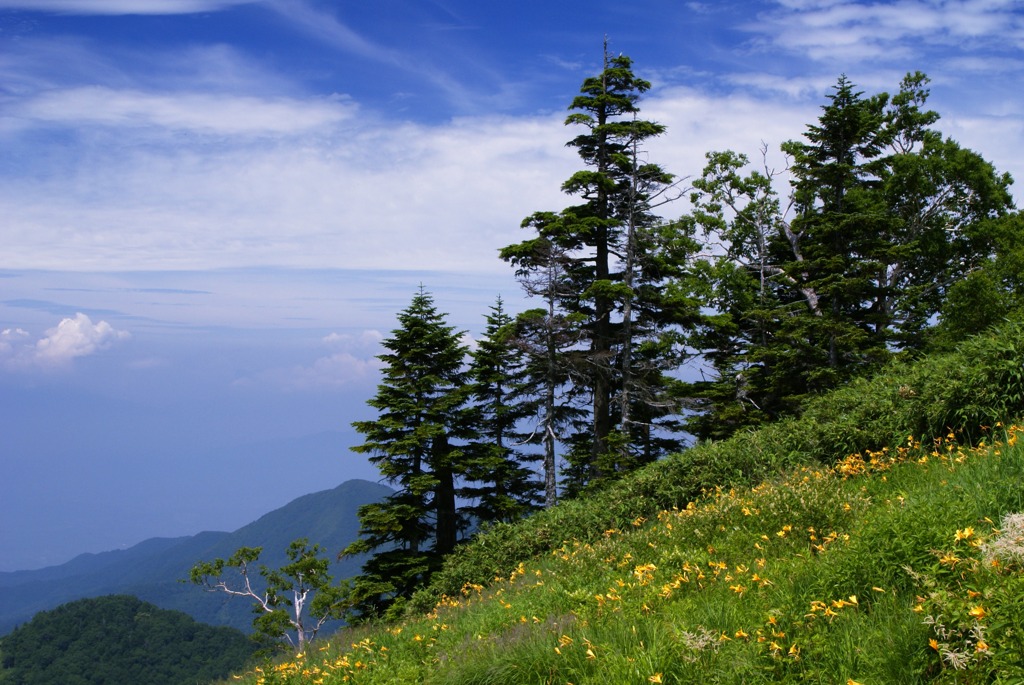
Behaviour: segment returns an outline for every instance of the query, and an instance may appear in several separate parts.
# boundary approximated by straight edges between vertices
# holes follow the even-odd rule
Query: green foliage
[[[76,601],[38,614],[28,623],[18,628],[2,640],[2,668],[0,682],[22,685],[76,685],[90,683],[145,683],[155,685],[190,685],[211,680],[241,669],[253,654],[257,646],[238,630],[196,623],[184,613],[164,610],[125,594]]]
[[[704,353],[714,372],[691,387],[703,406],[687,425],[701,438],[721,438],[743,428],[797,413],[811,397],[878,369],[897,351],[915,351],[949,344],[994,323],[1019,304],[1020,246],[1024,237],[1019,218],[1013,218],[1008,175],[999,175],[987,161],[931,128],[939,114],[925,110],[928,78],[919,72],[905,77],[897,94],[864,95],[844,76],[837,82],[816,124],[808,126],[804,141],[789,141],[781,147],[791,161],[792,191],[783,199],[774,185],[775,171],[746,171],[749,159],[732,152],[709,152],[704,172],[694,183],[694,212],[684,220],[701,230],[708,241],[725,248],[723,253],[696,266],[708,280],[700,295],[714,311],[691,333],[690,344]],[[939,313],[943,324],[933,326]]]
[[[696,245],[676,226],[667,231],[653,209],[670,200],[675,178],[656,164],[642,162],[644,142],[665,132],[663,125],[639,119],[638,101],[651,84],[635,76],[630,57],[605,54],[602,73],[585,79],[564,123],[583,130],[569,142],[586,166],[564,182],[561,190],[581,201],[559,212],[537,211],[522,223],[537,235],[501,250],[501,257],[515,265],[529,295],[546,297],[548,333],[571,331],[578,337],[568,345],[550,347],[569,401],[580,416],[571,433],[556,436],[565,449],[563,491],[571,495],[616,478],[679,447],[674,414],[679,403],[665,374],[675,367],[683,349],[671,330],[697,309],[693,302],[679,295],[680,281],[673,282]],[[549,387],[555,372],[546,373]]]
[[[944,436],[935,441],[906,440],[889,448],[849,454],[831,466],[803,465],[773,476],[754,487],[713,488],[688,507],[662,509],[584,540],[568,538],[550,545],[545,553],[483,583],[470,583],[396,623],[364,627],[343,636],[322,656],[308,654],[251,674],[245,680],[288,685],[312,678],[326,683],[636,683],[708,682],[723,683],[1004,683],[1019,682],[1024,666],[1021,640],[1024,519],[1019,484],[1024,468],[1023,426],[995,427],[982,446],[969,447]]]
[[[316,544],[310,546],[307,539],[302,538],[292,542],[287,550],[288,563],[275,570],[263,565],[259,567],[263,590],[258,590],[251,575],[251,567],[257,563],[263,548],[240,547],[229,559],[198,562],[190,571],[190,581],[212,592],[222,592],[229,596],[239,597],[253,602],[253,627],[258,635],[273,641],[284,641],[302,650],[328,621],[341,618],[349,607],[348,587],[335,585],[328,571],[329,563],[322,555],[322,548]],[[235,571],[233,579],[225,579],[224,574],[231,569]]]
[[[477,437],[464,450],[467,461],[461,497],[474,502],[464,510],[469,517],[480,522],[518,520],[539,507],[541,485],[532,466],[542,456],[526,451],[523,446],[540,442],[534,438],[535,433],[527,434],[523,429],[538,412],[539,396],[529,379],[528,357],[517,343],[515,321],[505,310],[500,297],[488,316],[486,330],[471,358],[469,373],[472,399],[471,416],[477,427]]]
[[[1011,322],[962,344],[955,352],[928,357],[917,362],[894,362],[874,377],[858,381],[811,401],[801,418],[781,421],[756,431],[740,433],[724,441],[703,443],[644,468],[629,478],[587,496],[534,515],[516,525],[495,525],[480,533],[472,545],[457,550],[435,576],[429,590],[435,596],[454,593],[466,582],[482,583],[495,576],[506,576],[515,566],[565,539],[594,540],[606,529],[621,528],[638,516],[648,517],[658,510],[685,506],[710,488],[753,485],[784,469],[800,464],[833,463],[850,453],[902,444],[909,434],[921,439],[944,436],[951,430],[958,434],[979,435],[982,428],[1024,410],[1024,323]]]
[[[445,554],[452,552],[466,523],[457,506],[457,480],[471,473],[471,451],[466,447],[476,436],[477,426],[469,406],[471,386],[463,365],[467,352],[454,329],[446,324],[444,315],[438,312],[431,296],[422,289],[399,316],[399,327],[382,343],[387,352],[378,357],[385,364],[384,377],[369,405],[378,411],[377,419],[353,423],[366,441],[352,450],[366,454],[396,491],[382,501],[360,508],[361,538],[342,551],[343,555],[374,552],[352,585],[350,600],[364,618],[381,612],[397,598],[405,598],[428,579]]]

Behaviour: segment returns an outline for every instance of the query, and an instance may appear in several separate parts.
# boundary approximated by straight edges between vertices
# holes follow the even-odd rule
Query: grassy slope
[[[246,675],[248,682],[497,683],[530,682],[764,682],[779,681],[887,683],[983,678],[995,671],[1011,682],[1020,682],[1024,604],[1019,568],[1007,559],[999,569],[982,560],[1004,513],[1023,510],[1024,452],[1017,446],[970,450],[947,441],[950,429],[979,438],[982,426],[1024,411],[1024,328],[1010,324],[1000,332],[969,342],[957,353],[891,369],[884,375],[821,398],[801,419],[693,450],[655,465],[608,490],[539,515],[519,525],[496,527],[454,558],[429,591],[420,594],[401,623],[352,630],[312,654]],[[989,441],[1015,442],[997,429]]]

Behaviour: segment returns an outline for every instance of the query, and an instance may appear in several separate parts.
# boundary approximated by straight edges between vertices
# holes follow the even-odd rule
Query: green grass
[[[1024,444],[1015,445],[1018,427],[989,439],[990,444],[970,449],[948,442],[905,445],[844,460],[833,467],[803,466],[753,488],[715,489],[691,506],[636,518],[623,528],[602,530],[592,542],[568,539],[538,558],[487,584],[466,584],[456,595],[442,598],[428,613],[388,625],[366,626],[343,633],[311,653],[244,676],[250,683],[601,683],[698,682],[721,683],[798,682],[833,683],[1014,682],[1024,675],[1021,565],[1008,559],[996,568],[985,558],[1005,514],[1020,510]],[[943,654],[964,660],[958,671]]]
[[[998,420],[1024,414],[1024,325],[1013,323],[967,342],[954,353],[893,365],[885,373],[819,398],[799,417],[717,443],[703,444],[652,465],[614,485],[514,524],[493,526],[451,557],[428,587],[393,614],[397,620],[348,630],[304,655],[242,675],[245,683],[755,683],[764,682],[883,683],[1024,682],[1024,552],[992,566],[992,549],[1016,549],[998,530],[1005,515],[1024,510],[1024,450]]]

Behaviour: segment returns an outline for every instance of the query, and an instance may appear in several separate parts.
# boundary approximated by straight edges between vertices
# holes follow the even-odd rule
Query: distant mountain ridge
[[[335,554],[358,537],[359,523],[357,513],[359,507],[382,499],[394,491],[386,486],[363,480],[349,480],[335,488],[302,496],[233,532],[207,532],[176,538],[151,538],[125,550],[83,554],[64,564],[31,571],[0,572],[0,635],[7,634],[18,625],[28,622],[35,613],[78,599],[113,594],[129,594],[162,608],[184,611],[197,620],[214,625],[227,625],[250,632],[252,616],[251,605],[239,599],[206,592],[190,583],[183,583],[195,562],[228,557],[241,546],[264,548],[260,562],[274,568],[286,562],[285,551],[292,540],[304,537],[324,548],[332,563],[331,572],[337,580],[358,574],[365,559],[357,557],[334,561]]]

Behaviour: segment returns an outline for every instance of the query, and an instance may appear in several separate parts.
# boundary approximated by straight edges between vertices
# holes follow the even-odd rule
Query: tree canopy
[[[362,509],[363,537],[346,552],[375,552],[353,587],[358,606],[372,614],[411,596],[473,527],[512,520],[563,498],[589,493],[693,440],[721,439],[743,429],[799,413],[813,397],[879,369],[895,358],[951,346],[1024,305],[1024,221],[1012,205],[1010,177],[936,129],[939,114],[927,108],[929,78],[919,72],[907,74],[894,93],[866,94],[842,74],[801,139],[781,142],[785,168],[771,168],[766,144],[760,168],[737,151],[708,151],[703,171],[683,181],[648,159],[646,144],[667,132],[663,125],[640,117],[640,101],[652,84],[637,76],[629,56],[609,56],[606,45],[601,71],[584,80],[564,123],[576,132],[568,142],[584,165],[561,185],[573,203],[563,209],[534,211],[521,223],[527,239],[500,249],[534,307],[512,316],[499,297],[477,349],[470,351],[423,290],[399,317],[399,326],[384,343],[384,379],[371,402],[378,419],[354,424],[367,440],[359,448],[399,490],[391,499]],[[689,198],[686,214],[670,219],[674,199]]]
[[[200,624],[181,612],[164,610],[126,594],[75,601],[38,614],[28,623],[16,629],[1,641],[2,669],[0,681],[28,685],[85,685],[91,683],[145,683],[155,685],[190,685],[223,677],[242,668],[258,646],[237,629]]]

